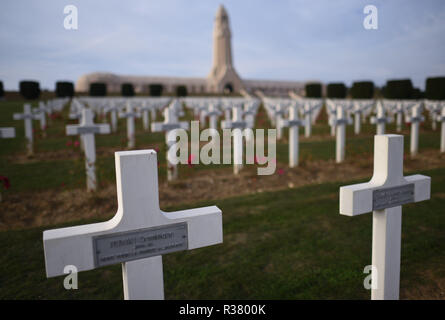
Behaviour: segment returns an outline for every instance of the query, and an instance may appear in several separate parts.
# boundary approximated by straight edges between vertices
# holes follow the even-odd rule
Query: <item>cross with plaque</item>
[[[421,111],[422,109],[420,104],[417,104],[411,108],[411,115],[407,117],[407,121],[411,124],[410,151],[412,156],[414,156],[418,153],[419,135],[419,124],[425,120],[425,118],[421,115]]]
[[[352,120],[347,116],[345,111],[342,106],[337,106],[336,113],[335,117],[330,117],[330,123],[331,127],[336,127],[336,162],[339,163],[343,162],[345,158],[345,149],[346,129],[346,125],[352,124]]]
[[[47,277],[54,277],[64,274],[64,268],[69,265],[76,267],[79,272],[99,268],[103,266],[122,263],[124,298],[134,300],[151,299],[156,300],[164,298],[162,255],[177,251],[190,250],[222,243],[223,239],[222,226],[222,212],[218,207],[214,206],[171,212],[163,212],[159,206],[157,164],[157,153],[153,150],[115,152],[116,177],[118,208],[116,215],[110,220],[99,223],[44,231],[43,238],[46,272]]]
[[[403,106],[401,102],[398,102],[395,107],[396,119],[396,128],[397,132],[401,132],[402,131],[403,121]]]
[[[242,131],[248,127],[248,123],[242,119],[242,110],[240,105],[235,104],[232,109],[233,121],[227,121],[225,120],[221,122],[221,129],[233,129],[233,154],[234,174],[238,175],[243,166],[243,133]]]
[[[133,111],[133,107],[131,102],[127,100],[126,107],[126,111],[119,114],[120,119],[121,118],[126,118],[127,120],[127,132],[128,148],[131,149],[135,147],[135,118],[137,117],[141,117],[139,113]]]
[[[313,105],[308,101],[306,101],[303,106],[302,111],[302,112],[304,116],[305,133],[305,137],[310,137],[312,132],[312,115],[314,111],[318,108],[319,108],[319,104],[318,103]]]
[[[431,181],[430,177],[419,175],[403,176],[403,135],[375,135],[374,140],[374,172],[370,182],[340,187],[340,215],[355,216],[373,211],[373,229],[372,264],[373,268],[372,277],[372,286],[371,299],[376,300],[386,299],[395,300],[399,298],[402,208],[404,204],[426,200],[430,198],[430,189]]]
[[[119,110],[114,101],[110,101],[109,104],[110,105],[106,107],[105,112],[110,113],[111,125],[111,130],[112,132],[116,132],[117,130],[117,113]]]
[[[40,123],[40,127],[43,133],[45,134],[45,132],[47,125],[46,118],[46,114],[48,109],[45,104],[44,102],[39,102],[39,104],[38,108],[33,110],[35,113],[38,118],[39,116]]]
[[[297,104],[293,102],[289,107],[289,120],[282,120],[282,127],[289,127],[289,166],[292,168],[298,166],[299,158],[299,127],[303,125],[303,121],[299,120],[298,113],[298,108]]]
[[[273,111],[275,117],[275,121],[277,133],[277,138],[279,141],[282,137],[283,128],[282,125],[282,120],[284,113],[284,109],[281,103],[278,103],[275,107]]]
[[[15,138],[15,128],[11,127],[0,127],[0,138]]]
[[[385,134],[385,129],[386,123],[390,123],[392,120],[391,118],[386,116],[384,107],[380,101],[378,101],[377,104],[377,112],[376,116],[371,117],[370,120],[371,124],[376,124],[377,129],[375,134],[380,135]]]
[[[25,135],[27,142],[27,150],[28,154],[32,154],[33,152],[33,137],[32,120],[41,118],[38,114],[32,112],[31,109],[31,105],[27,103],[25,104],[24,105],[24,112],[22,113],[14,113],[13,115],[13,119],[16,120],[24,120],[25,128]]]
[[[176,156],[178,145],[176,139],[172,140],[169,139],[169,135],[176,138],[175,130],[180,129],[189,130],[189,122],[180,122],[174,109],[169,106],[164,109],[164,122],[153,122],[151,125],[151,132],[166,132],[165,137],[166,137],[167,153],[167,177],[168,181],[172,181],[177,179],[178,175],[178,169],[176,164],[171,162],[168,155],[170,153]]]
[[[95,138],[95,134],[106,134],[110,133],[110,126],[107,124],[96,124],[93,122],[94,116],[92,110],[88,108],[84,108],[82,111],[81,121],[79,125],[70,125],[66,126],[66,135],[80,135],[82,140],[83,148],[85,155],[85,163],[87,182],[87,191],[95,191],[97,187],[96,179],[95,164],[96,159]]]

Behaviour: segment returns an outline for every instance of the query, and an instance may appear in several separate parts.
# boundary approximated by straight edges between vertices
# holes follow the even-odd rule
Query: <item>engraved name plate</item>
[[[373,210],[382,210],[388,208],[394,207],[409,203],[414,202],[414,184],[408,184],[408,185],[379,189],[373,191]]]
[[[98,127],[78,127],[77,130],[78,130],[78,134],[91,134],[100,133],[100,128]]]
[[[108,265],[145,258],[188,249],[188,235],[187,222],[177,224],[150,228],[108,235],[93,237],[93,250],[95,257],[95,263],[96,267]]]

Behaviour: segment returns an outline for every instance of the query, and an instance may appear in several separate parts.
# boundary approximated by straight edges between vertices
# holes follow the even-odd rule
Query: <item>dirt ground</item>
[[[342,164],[336,164],[334,160],[324,161],[310,161],[302,162],[298,168],[290,169],[287,165],[278,163],[275,174],[268,176],[258,176],[255,167],[248,166],[237,176],[233,175],[231,167],[214,170],[199,170],[192,173],[190,177],[171,183],[164,182],[160,184],[160,204],[161,208],[191,204],[205,200],[216,200],[249,194],[293,188],[314,184],[370,178],[372,174],[372,156],[368,155],[366,157],[351,159]],[[51,190],[39,192],[25,192],[8,194],[1,203],[0,216],[0,231],[45,226],[84,219],[107,220],[115,214],[117,207],[116,189],[115,185],[108,185],[94,193],[87,193],[85,189],[63,190]],[[422,170],[443,167],[445,163],[445,154],[439,154],[436,150],[428,150],[414,158],[407,156],[404,162],[405,171],[415,171],[422,172]]]

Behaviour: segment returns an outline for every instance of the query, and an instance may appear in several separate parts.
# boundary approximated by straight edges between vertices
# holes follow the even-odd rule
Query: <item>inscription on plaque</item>
[[[141,259],[145,258],[188,249],[188,237],[187,222],[177,224],[119,233],[111,235],[98,236],[93,238],[93,251],[95,255],[95,263],[97,267]]]
[[[98,127],[78,127],[77,130],[78,130],[78,134],[91,134],[100,133],[100,128]]]
[[[414,202],[414,184],[407,184],[409,185],[399,186],[393,187],[375,190],[373,192],[373,210],[382,210],[388,208],[394,207],[409,203]]]

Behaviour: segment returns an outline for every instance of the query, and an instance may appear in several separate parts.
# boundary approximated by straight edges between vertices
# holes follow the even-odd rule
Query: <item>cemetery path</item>
[[[336,164],[333,160],[325,161],[321,160],[303,161],[298,168],[290,169],[285,165],[278,162],[275,174],[268,176],[258,176],[255,167],[249,166],[242,170],[240,175],[234,177],[231,167],[215,170],[198,170],[185,179],[169,183],[160,181],[160,202],[161,208],[184,206],[206,201],[211,201],[217,205],[223,199],[250,194],[302,187],[307,185],[364,179],[368,179],[372,174],[372,165],[373,159],[371,154],[348,160],[342,164]],[[57,189],[38,192],[26,192],[10,193],[4,198],[0,215],[0,231],[52,225],[86,219],[106,220],[114,216],[117,206],[115,184],[107,184],[94,194],[89,194],[83,189],[73,189],[65,190]],[[405,172],[413,171],[420,173],[426,168],[430,169],[444,167],[445,163],[445,154],[439,154],[434,150],[426,151],[414,158],[405,155]]]

